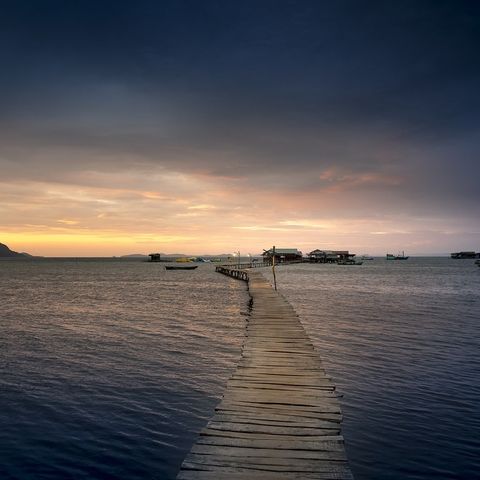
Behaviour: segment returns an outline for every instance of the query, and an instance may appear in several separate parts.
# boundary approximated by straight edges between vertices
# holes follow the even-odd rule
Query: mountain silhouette
[[[26,258],[30,256],[28,254],[20,253],[10,250],[10,248],[6,245],[2,243],[0,243],[0,257],[13,257]]]

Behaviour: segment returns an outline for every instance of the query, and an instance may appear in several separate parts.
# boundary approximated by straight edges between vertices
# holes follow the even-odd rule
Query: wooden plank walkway
[[[348,466],[341,433],[341,412],[334,385],[323,369],[321,361],[292,306],[274,289],[260,272],[248,270],[249,292],[252,298],[252,309],[249,317],[241,359],[236,370],[228,382],[222,401],[182,464],[177,480],[224,480],[249,479],[253,480],[310,479],[335,480],[354,479]],[[244,278],[231,272],[235,278]]]

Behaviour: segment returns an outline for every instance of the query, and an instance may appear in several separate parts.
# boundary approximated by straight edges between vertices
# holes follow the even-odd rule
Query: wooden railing
[[[272,261],[262,261],[260,262],[236,263],[224,264],[221,265],[222,267],[238,269],[257,268],[263,267],[267,267],[272,265]]]
[[[217,266],[216,268],[216,272],[241,280],[246,281],[248,282],[249,278],[247,271],[243,270],[240,270],[231,266]]]

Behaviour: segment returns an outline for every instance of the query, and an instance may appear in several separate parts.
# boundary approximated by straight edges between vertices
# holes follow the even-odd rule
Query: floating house
[[[347,251],[341,251],[321,250],[317,249],[307,254],[309,262],[312,263],[335,263],[349,261],[353,260],[356,254],[350,253]]]
[[[295,261],[302,261],[302,252],[295,248],[275,248],[275,255],[273,252],[273,248],[265,251],[262,255],[264,257],[264,261],[272,261],[273,257],[275,257],[275,263],[279,263]]]

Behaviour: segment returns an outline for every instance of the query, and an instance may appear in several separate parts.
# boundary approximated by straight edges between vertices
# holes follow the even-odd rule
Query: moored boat
[[[167,270],[193,270],[199,267],[198,266],[198,265],[189,266],[171,265],[166,265],[165,268]]]
[[[340,260],[336,263],[339,265],[362,265],[363,263],[363,261],[361,261],[353,259],[346,259],[344,260]]]
[[[406,260],[410,257],[404,255],[404,251],[400,254],[395,255],[387,253],[386,255],[386,259],[389,260]]]
[[[478,253],[474,251],[461,251],[463,252],[459,252],[451,253],[451,258],[454,259],[480,259],[480,253]]]

